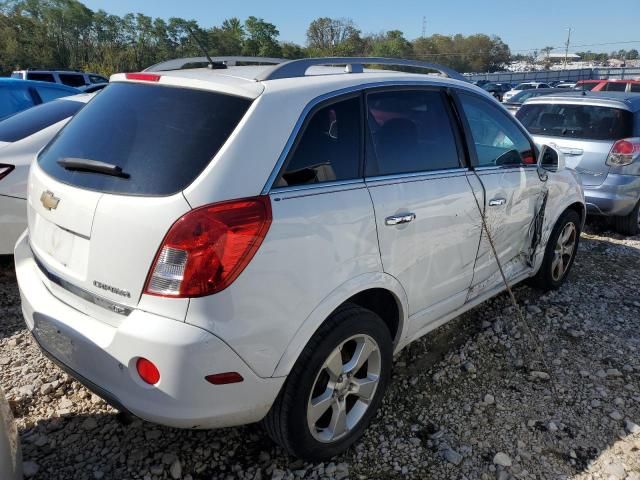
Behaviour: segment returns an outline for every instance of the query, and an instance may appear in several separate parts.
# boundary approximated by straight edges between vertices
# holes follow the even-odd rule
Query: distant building
[[[549,53],[549,56],[542,56],[543,60],[548,60],[553,63],[563,63],[566,57],[567,62],[574,62],[579,60],[582,58],[578,55],[570,53],[565,55],[564,53]]]

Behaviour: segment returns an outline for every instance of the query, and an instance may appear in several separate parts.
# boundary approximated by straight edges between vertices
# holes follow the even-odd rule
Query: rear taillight
[[[198,208],[187,213],[173,224],[160,247],[150,271],[145,288],[145,293],[158,296],[177,297],[197,297],[216,293],[228,287],[240,274],[248,264],[261,244],[268,231],[272,218],[270,201],[268,196],[255,197],[218,203]]]
[[[0,164],[0,180],[1,180],[9,174],[15,168],[14,165],[2,164]]]
[[[633,138],[629,138],[616,141],[613,146],[606,161],[606,164],[612,166],[624,166],[633,163],[640,155],[640,137],[635,137]]]

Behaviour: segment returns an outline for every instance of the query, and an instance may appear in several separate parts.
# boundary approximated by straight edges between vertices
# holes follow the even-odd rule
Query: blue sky
[[[189,0],[80,0],[93,10],[102,9],[110,13],[121,15],[132,12],[166,19],[173,16],[196,20],[203,26],[208,27],[219,24],[226,18],[234,16],[243,19],[250,15],[261,17],[277,26],[280,31],[280,39],[304,44],[307,25],[314,19],[321,16],[352,18],[364,33],[373,33],[394,29],[402,30],[410,40],[421,35],[422,17],[426,16],[427,34],[483,33],[499,35],[514,51],[563,45],[566,39],[568,25],[572,27],[572,50],[612,51],[622,49],[640,48],[640,33],[637,28],[640,15],[638,0],[616,0],[610,9],[602,8],[604,4],[593,0],[536,0],[532,2],[517,0],[447,0],[435,2],[415,0],[263,0],[259,1],[237,0],[229,1]],[[637,41],[636,43],[582,47],[577,45]]]

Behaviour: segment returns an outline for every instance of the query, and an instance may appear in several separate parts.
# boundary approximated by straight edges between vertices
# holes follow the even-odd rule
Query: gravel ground
[[[185,431],[161,427],[138,420],[125,424],[116,412],[53,365],[37,349],[23,325],[11,259],[0,259],[0,384],[10,400],[20,430],[27,477],[43,479],[193,479],[390,478],[497,479],[524,478],[640,480],[640,253],[640,237],[627,239],[592,225],[583,236],[576,264],[564,288],[542,296],[524,285],[514,291],[528,322],[521,325],[505,294],[475,309],[408,347],[395,359],[393,379],[380,412],[361,441],[346,454],[330,463],[309,464],[286,457],[257,426],[210,431]]]

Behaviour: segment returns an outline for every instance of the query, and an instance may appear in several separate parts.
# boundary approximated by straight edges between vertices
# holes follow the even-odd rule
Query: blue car
[[[73,95],[81,93],[79,89],[62,85],[46,82],[23,80],[8,78],[0,78],[0,119],[39,104],[48,102],[61,97]]]

